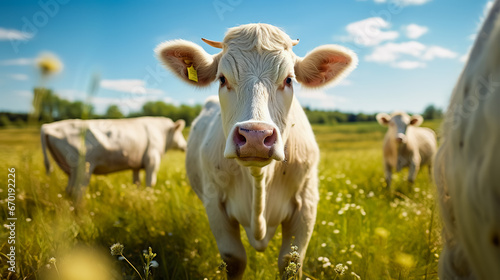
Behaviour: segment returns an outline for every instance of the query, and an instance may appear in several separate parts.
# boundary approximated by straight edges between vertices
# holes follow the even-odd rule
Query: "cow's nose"
[[[399,143],[403,143],[405,141],[406,135],[405,135],[402,133],[398,133],[396,137],[396,142]]]
[[[234,134],[233,140],[236,145],[238,152],[238,156],[243,159],[255,160],[256,159],[269,159],[273,152],[273,146],[277,139],[277,134],[275,128],[269,125],[260,123],[258,124],[247,124],[237,127]]]

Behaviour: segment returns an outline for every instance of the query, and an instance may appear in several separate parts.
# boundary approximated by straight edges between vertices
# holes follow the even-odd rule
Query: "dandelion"
[[[122,255],[123,253],[124,247],[123,245],[119,243],[115,243],[110,247],[111,253],[111,255],[115,256],[118,255]]]
[[[55,269],[57,274],[58,274],[58,278],[60,278],[59,270],[58,269],[56,263],[56,258],[53,257],[49,259],[49,263],[50,263],[48,266],[49,268],[51,263],[53,265]]]
[[[115,256],[119,256],[123,258],[136,272],[139,276],[141,280],[145,280],[143,278],[134,265],[123,255],[124,245],[123,245],[119,243],[115,243],[110,247],[111,253],[111,255]]]
[[[63,67],[63,65],[60,59],[55,55],[51,53],[42,53],[37,59],[36,64],[37,62],[37,67],[40,69],[42,76],[48,76],[54,74],[55,74],[61,71]]]

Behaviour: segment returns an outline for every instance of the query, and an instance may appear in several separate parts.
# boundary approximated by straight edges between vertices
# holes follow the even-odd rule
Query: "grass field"
[[[15,167],[16,185],[16,259],[19,278],[11,275],[12,279],[60,279],[68,279],[72,273],[83,279],[141,279],[124,260],[111,256],[109,247],[118,241],[125,246],[124,256],[142,272],[143,252],[151,246],[159,266],[152,269],[152,279],[225,279],[218,267],[221,262],[214,239],[211,233],[203,206],[189,186],[185,173],[183,153],[170,151],[164,156],[155,189],[132,185],[132,171],[122,172],[104,176],[93,176],[86,195],[86,203],[81,209],[75,210],[64,194],[67,177],[58,167],[48,177],[45,173],[38,129],[0,129],[0,204],[2,220],[6,223],[8,211],[6,187],[8,168]],[[321,150],[320,177],[320,199],[316,226],[303,264],[304,278],[319,279],[437,279],[437,264],[441,246],[439,213],[435,201],[436,195],[426,168],[422,169],[413,187],[406,180],[407,170],[393,176],[393,192],[386,190],[382,166],[382,140],[386,129],[375,123],[333,125],[313,127]],[[258,253],[244,240],[248,257],[245,279],[279,279],[277,260],[281,238],[279,231],[264,253]],[[7,244],[8,232],[4,227],[0,234],[1,253],[7,254],[11,245]],[[6,255],[2,255],[0,264],[1,278],[8,279]],[[349,267],[343,275],[338,275],[334,268],[338,263]],[[424,122],[424,126],[438,129],[438,122]],[[48,263],[53,256],[56,265]]]

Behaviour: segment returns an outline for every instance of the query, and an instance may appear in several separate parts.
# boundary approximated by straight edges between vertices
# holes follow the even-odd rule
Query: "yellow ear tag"
[[[191,80],[197,82],[198,82],[197,70],[193,67],[193,65],[192,65],[188,67],[187,68],[188,72],[188,76],[189,80]]]

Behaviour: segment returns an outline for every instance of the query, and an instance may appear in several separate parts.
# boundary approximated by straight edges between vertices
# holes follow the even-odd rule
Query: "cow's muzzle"
[[[224,155],[227,158],[235,158],[244,163],[248,163],[248,165],[255,165],[251,163],[262,163],[256,165],[266,165],[273,159],[280,161],[284,161],[284,149],[279,131],[274,125],[262,122],[242,122],[235,125],[231,131],[226,143],[226,149]]]

